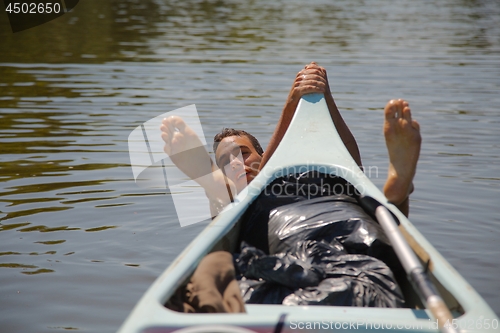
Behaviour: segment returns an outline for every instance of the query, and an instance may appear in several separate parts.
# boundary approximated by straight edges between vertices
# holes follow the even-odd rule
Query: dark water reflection
[[[52,332],[73,329],[97,332],[114,332],[149,285],[202,228],[203,224],[180,228],[170,196],[159,189],[143,189],[133,182],[126,138],[136,126],[167,111],[195,103],[208,141],[223,126],[245,128],[267,144],[296,71],[313,59],[327,68],[334,96],[359,144],[365,166],[375,166],[371,179],[381,188],[387,171],[387,155],[381,133],[382,106],[389,98],[406,97],[422,127],[423,143],[411,213],[412,222],[489,303],[500,314],[498,237],[500,180],[498,173],[500,106],[500,5],[493,1],[438,1],[434,2],[390,1],[318,1],[306,4],[298,1],[110,1],[84,0],[69,14],[42,26],[12,35],[5,15],[0,15],[0,292],[1,332]]]

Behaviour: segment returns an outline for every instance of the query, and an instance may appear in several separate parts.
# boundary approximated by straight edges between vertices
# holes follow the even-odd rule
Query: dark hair
[[[216,153],[219,144],[224,138],[232,136],[245,136],[249,139],[256,151],[260,156],[262,156],[264,151],[259,142],[254,136],[247,132],[243,130],[241,130],[230,128],[223,128],[221,131],[214,136],[213,152]]]

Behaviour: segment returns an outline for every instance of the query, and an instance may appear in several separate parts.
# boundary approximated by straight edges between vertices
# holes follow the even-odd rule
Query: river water
[[[370,177],[381,188],[387,171],[387,155],[381,130],[384,104],[391,98],[407,98],[422,128],[423,144],[411,204],[410,220],[500,315],[499,255],[500,139],[500,2],[479,0],[403,1],[376,0],[372,1],[183,1],[81,0],[75,10],[49,23],[15,34],[11,32],[6,14],[0,14],[0,332],[54,332],[73,330],[88,332],[115,332],[149,285],[202,229],[205,223],[180,228],[171,199],[164,191],[140,187],[134,182],[128,151],[128,134],[144,122],[163,113],[196,103],[207,142],[224,126],[243,128],[256,135],[266,147],[296,72],[313,59],[327,69],[334,98],[358,142],[364,165],[375,167]]]

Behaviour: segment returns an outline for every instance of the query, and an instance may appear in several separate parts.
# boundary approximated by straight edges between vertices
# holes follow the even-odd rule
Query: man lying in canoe
[[[215,137],[214,151],[216,156],[216,163],[224,172],[215,167],[207,153],[192,149],[193,153],[188,156],[177,153],[202,145],[195,133],[178,117],[165,118],[161,127],[162,137],[165,142],[165,152],[170,155],[174,163],[185,173],[193,179],[200,179],[200,175],[212,175],[199,180],[200,185],[204,187],[211,202],[214,214],[227,203],[220,199],[227,196],[228,187],[239,192],[254,178],[270,158],[277,147],[290,123],[301,96],[312,93],[320,93],[324,94],[332,119],[341,138],[354,160],[361,166],[361,161],[356,141],[339,113],[331,94],[325,70],[313,62],[298,73],[291,90],[277,126],[265,153],[254,137],[243,131],[225,129]],[[389,154],[389,173],[384,189],[384,193],[390,202],[394,203],[404,214],[408,216],[409,206],[408,196],[413,190],[412,181],[416,170],[421,140],[418,123],[411,118],[411,112],[407,102],[403,100],[390,100],[385,107],[384,133]],[[234,270],[231,256],[226,253],[212,253],[203,260],[195,272],[187,289],[187,300],[189,311],[230,312],[240,312],[244,310],[239,289],[234,279]]]
[[[173,116],[164,119],[161,127],[162,137],[165,142],[165,151],[182,171],[195,180],[201,175],[208,175],[207,168],[213,171],[211,179],[201,179],[199,184],[205,188],[210,199],[219,199],[227,196],[226,188],[227,184],[238,192],[251,182],[273,154],[290,123],[301,96],[312,93],[324,94],[333,121],[341,138],[354,160],[361,166],[361,159],[356,141],[340,114],[331,94],[325,69],[313,62],[303,69],[297,75],[276,128],[265,153],[255,137],[244,131],[239,130],[225,130],[215,136],[214,150],[218,167],[226,171],[225,174],[215,166],[208,154],[199,153],[199,150],[193,150],[193,154],[177,156],[179,152],[188,151],[192,148],[203,146],[195,132],[187,126],[181,118]],[[412,119],[408,102],[400,99],[389,101],[384,110],[385,119],[383,130],[389,154],[389,172],[384,188],[384,193],[390,203],[394,203],[407,217],[409,210],[409,195],[413,190],[413,180],[419,155],[421,139],[418,122]],[[237,158],[241,150],[243,161]],[[234,147],[240,148],[235,152]],[[217,191],[224,190],[222,194]]]

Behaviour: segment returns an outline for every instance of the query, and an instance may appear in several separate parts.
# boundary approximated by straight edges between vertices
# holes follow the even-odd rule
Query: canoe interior
[[[433,270],[434,266],[431,262],[429,255],[406,231],[404,226],[400,225],[400,228],[420,260],[421,264],[426,267],[428,275],[453,315],[457,317],[464,314],[464,310],[458,301],[440,282],[433,274]],[[232,253],[238,253],[240,248],[239,237],[242,221],[244,214],[234,224],[226,234],[222,235],[212,248],[207,251],[207,253],[218,251],[226,251]],[[425,309],[416,291],[406,276],[396,276],[397,281],[404,295],[407,308],[416,309]],[[194,270],[181,284],[179,288],[185,288]],[[164,304],[167,305],[169,301]]]

